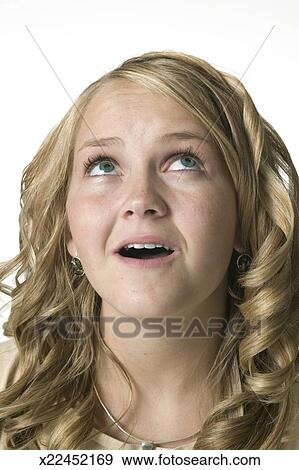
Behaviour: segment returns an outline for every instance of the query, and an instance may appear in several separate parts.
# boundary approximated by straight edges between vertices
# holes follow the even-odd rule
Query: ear
[[[69,253],[72,257],[77,257],[78,255],[77,249],[68,225],[67,223],[66,230],[66,235],[65,240],[66,238],[66,246]]]
[[[71,239],[66,243],[67,249],[69,253],[72,257],[77,257],[78,255],[78,253],[74,242],[73,239]]]
[[[234,250],[241,253],[244,251],[241,240],[240,226],[238,225],[236,229],[234,244]]]

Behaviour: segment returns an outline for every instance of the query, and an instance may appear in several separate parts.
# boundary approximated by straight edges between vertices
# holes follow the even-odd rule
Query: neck
[[[177,313],[169,319],[165,318],[150,329],[145,327],[144,316],[126,322],[127,317],[103,303],[101,311],[101,320],[105,326],[101,334],[105,344],[125,368],[131,380],[133,394],[130,410],[119,422],[125,429],[134,424],[132,420],[137,417],[138,425],[135,429],[136,435],[148,438],[152,435],[163,440],[163,436],[179,437],[183,437],[198,431],[215,402],[215,391],[210,389],[207,383],[207,377],[215,359],[222,341],[220,331],[224,324],[218,321],[225,318],[227,309],[227,295],[218,295],[187,311]],[[102,399],[114,418],[118,418],[128,406],[130,398],[130,390],[123,375],[113,363],[108,354],[103,353],[99,358],[96,377],[96,385]],[[217,312],[212,317],[217,319],[218,334],[214,325],[210,321],[212,312]],[[122,322],[117,330],[115,321]],[[176,430],[178,421],[181,429]],[[108,317],[114,319],[106,322]],[[139,332],[133,336],[132,331]],[[106,422],[111,424],[111,419]]]

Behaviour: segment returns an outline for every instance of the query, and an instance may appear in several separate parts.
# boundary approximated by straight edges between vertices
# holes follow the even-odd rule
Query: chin
[[[169,297],[165,299],[165,302],[159,302],[154,300],[152,296],[148,297],[144,295],[141,299],[134,299],[134,301],[126,302],[121,302],[119,311],[123,312],[124,315],[133,317],[138,318],[142,318],[149,317],[154,318],[171,316],[175,316],[178,308],[178,303],[176,298],[170,301]]]

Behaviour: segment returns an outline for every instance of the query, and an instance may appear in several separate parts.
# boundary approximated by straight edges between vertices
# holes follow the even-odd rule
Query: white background
[[[18,253],[18,220],[21,176],[24,168],[33,158],[42,140],[67,111],[75,99],[87,85],[128,58],[148,51],[173,50],[189,53],[203,58],[219,69],[233,74],[240,78],[252,97],[258,110],[277,130],[287,145],[296,167],[299,172],[298,129],[299,78],[298,67],[299,3],[295,0],[208,0],[111,0],[107,1],[85,0],[0,0],[0,57],[1,61],[0,112],[1,145],[0,174],[1,227],[0,234],[0,262],[6,261]],[[0,317],[0,342],[4,339],[1,332],[1,325],[8,315],[9,310]],[[8,301],[9,297],[1,296],[0,302]]]

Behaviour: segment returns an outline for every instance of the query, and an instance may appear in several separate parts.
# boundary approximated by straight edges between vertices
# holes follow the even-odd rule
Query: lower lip
[[[150,268],[156,268],[161,267],[169,263],[173,262],[178,255],[180,251],[176,250],[170,255],[157,258],[147,259],[140,259],[121,256],[119,253],[115,253],[119,260],[125,264],[132,267],[145,269]]]

